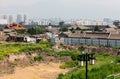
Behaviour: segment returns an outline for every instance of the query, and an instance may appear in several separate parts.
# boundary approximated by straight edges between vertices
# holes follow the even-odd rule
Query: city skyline
[[[29,22],[29,17],[25,14],[0,14],[0,24],[8,24],[16,22],[17,23],[21,23],[28,24]]]
[[[50,0],[52,1],[44,0],[25,0],[27,1],[21,0],[9,0],[11,1],[5,0],[1,0],[0,7],[0,13],[4,14],[8,13],[9,14],[18,14],[23,13],[28,15],[32,18],[38,17],[43,18],[59,17],[60,18],[75,18],[92,19],[101,19],[105,18],[120,19],[120,14],[119,16],[120,11],[118,11],[120,8],[119,3],[120,1],[116,0],[98,0],[100,1],[93,0],[87,1],[89,0]]]

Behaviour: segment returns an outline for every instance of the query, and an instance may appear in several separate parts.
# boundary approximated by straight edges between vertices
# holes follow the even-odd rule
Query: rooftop
[[[16,23],[11,23],[13,24],[8,24],[5,28],[17,30],[25,30],[26,28],[25,27],[21,25]]]
[[[75,38],[82,38],[80,37],[85,38],[91,38],[95,39],[93,38],[102,39],[120,39],[120,34],[116,34],[104,33],[63,33],[59,34],[60,37],[64,37]]]

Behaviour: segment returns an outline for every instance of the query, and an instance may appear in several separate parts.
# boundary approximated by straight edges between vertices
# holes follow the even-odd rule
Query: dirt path
[[[60,64],[56,63],[50,63],[48,64],[42,63],[40,64],[35,66],[31,66],[24,68],[17,67],[15,70],[15,73],[13,74],[5,75],[1,77],[0,78],[1,79],[57,79],[55,78],[59,75],[57,74],[64,73],[68,72],[68,70],[64,70],[59,68]]]

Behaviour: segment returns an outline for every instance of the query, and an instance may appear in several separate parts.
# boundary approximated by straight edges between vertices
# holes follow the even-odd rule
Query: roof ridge
[[[85,32],[83,36],[84,36],[85,38],[86,34]]]
[[[108,40],[110,38],[111,34],[111,32],[108,37]]]

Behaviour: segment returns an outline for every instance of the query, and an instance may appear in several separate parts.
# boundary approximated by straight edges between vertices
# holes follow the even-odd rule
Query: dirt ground
[[[65,73],[69,71],[68,69],[63,70],[65,69],[61,69],[59,68],[60,64],[58,63],[54,63],[50,62],[52,63],[43,63],[33,66],[31,66],[23,68],[18,67],[15,69],[15,73],[13,74],[9,74],[1,76],[0,79],[56,79],[59,74],[61,73]]]

